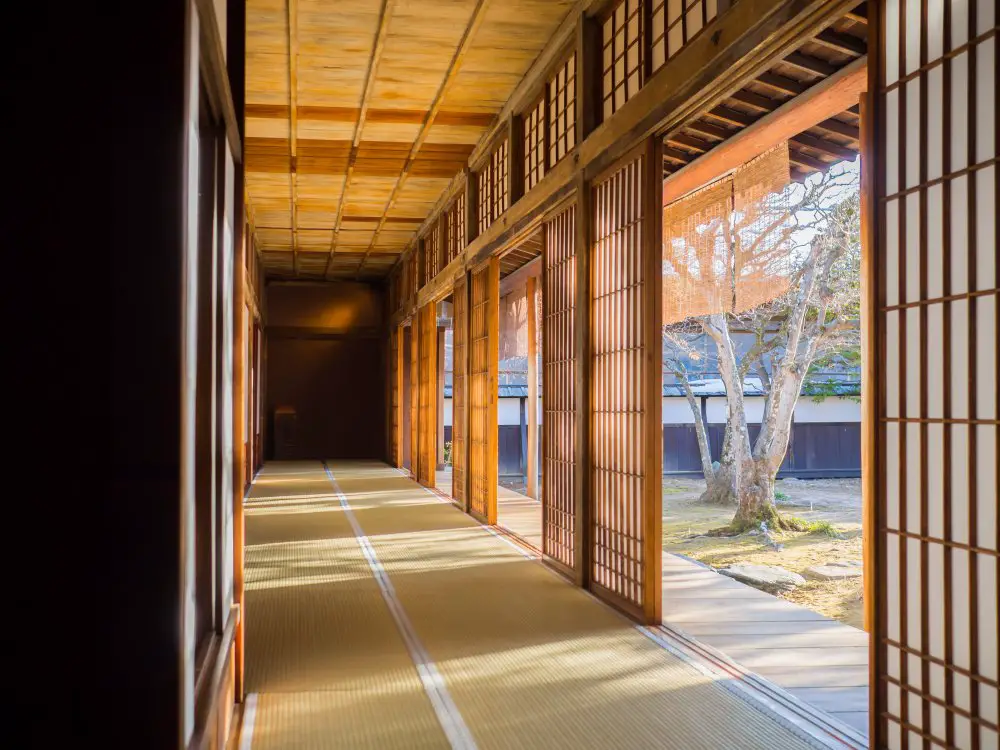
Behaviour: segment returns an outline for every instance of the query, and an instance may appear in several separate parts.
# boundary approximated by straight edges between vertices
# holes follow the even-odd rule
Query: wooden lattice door
[[[462,508],[468,510],[468,442],[467,438],[468,424],[468,384],[469,286],[466,275],[462,275],[455,285],[453,295],[454,312],[453,335],[452,444],[451,452],[452,464],[452,495]]]
[[[417,480],[427,487],[435,487],[437,459],[437,324],[436,303],[429,303],[418,311],[419,350],[419,368],[418,381],[419,387],[418,450],[419,454]]]
[[[576,397],[577,357],[575,317],[577,313],[576,296],[575,207],[570,207],[544,224],[542,285],[543,313],[542,355],[543,383],[542,508],[542,543],[544,555],[568,573],[574,573],[577,564],[576,491],[577,401]]]
[[[469,513],[487,524],[495,524],[497,519],[498,452],[497,447],[497,377],[499,349],[499,264],[495,256],[472,274],[469,331]]]
[[[593,209],[591,279],[591,370],[592,426],[590,438],[591,510],[591,588],[598,594],[645,622],[659,623],[661,616],[662,439],[661,416],[662,380],[661,360],[662,270],[659,143],[652,139],[594,182],[592,193]]]
[[[875,131],[873,162],[875,225],[873,275],[875,339],[874,552],[873,747],[997,748],[998,744],[998,462],[998,353],[997,216],[998,212],[996,0],[939,3],[914,0],[882,0],[872,10],[870,97]]]

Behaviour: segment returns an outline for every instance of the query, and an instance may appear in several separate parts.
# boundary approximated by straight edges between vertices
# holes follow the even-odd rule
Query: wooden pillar
[[[466,187],[465,198],[465,235],[463,248],[468,246],[476,237],[478,233],[478,217],[477,213],[478,199],[478,185],[475,173],[467,166],[463,169]]]
[[[487,523],[493,525],[497,524],[497,494],[499,449],[498,444],[498,374],[499,352],[499,259],[494,255],[489,262],[487,284],[489,303],[487,307],[488,374],[487,382],[488,394],[486,456],[487,477],[490,481],[487,491]]]
[[[420,462],[419,417],[419,361],[418,357],[419,339],[419,313],[413,317],[410,327],[410,433],[410,471],[413,479],[417,480],[419,476]]]
[[[513,205],[524,193],[524,142],[523,119],[518,115],[510,115],[507,123],[508,137],[508,150],[509,204]]]
[[[867,91],[861,95],[859,102],[861,151],[860,209],[861,267],[861,441],[862,519],[863,603],[863,627],[866,632],[872,633],[874,613],[875,591],[874,551],[872,547],[875,538],[873,513],[876,494],[876,468],[874,458],[876,435],[875,396],[874,390],[877,382],[874,331],[875,312],[873,283],[875,270],[872,218],[872,178],[873,174],[871,112]]]
[[[659,625],[662,621],[662,435],[662,294],[663,290],[662,273],[663,266],[662,231],[663,220],[662,185],[663,144],[659,136],[648,137],[644,153],[645,169],[643,177],[643,274],[644,282],[642,319],[643,334],[644,400],[645,410],[643,443],[645,478],[644,482],[646,518],[644,533],[644,586],[643,613],[647,624]]]
[[[442,471],[445,467],[444,462],[445,443],[444,412],[445,366],[445,343],[446,327],[438,326],[437,331],[437,376],[436,381],[437,403],[437,469]]]
[[[576,68],[575,74],[576,82],[576,144],[582,143],[598,124],[600,115],[601,95],[600,91],[601,77],[601,60],[602,50],[599,25],[595,18],[582,14],[577,21]]]
[[[243,502],[246,470],[245,415],[245,404],[244,375],[246,364],[244,360],[245,332],[245,286],[246,262],[250,241],[244,220],[242,166],[236,166],[236,215],[241,219],[237,223],[239,233],[234,244],[238,251],[233,268],[233,321],[232,417],[233,435],[232,443],[233,541],[233,600],[241,610],[234,641],[234,687],[235,699],[242,703],[245,697],[244,676],[244,641],[246,614],[244,565],[245,527]]]
[[[576,403],[575,426],[576,434],[574,518],[575,526],[574,568],[578,585],[588,587],[590,582],[592,556],[590,500],[591,496],[590,443],[592,403],[591,381],[591,272],[593,225],[593,200],[591,183],[581,173],[577,179],[576,232],[575,243],[576,265],[576,301],[574,323],[576,362],[575,383]]]
[[[538,386],[537,315],[536,300],[537,278],[532,276],[527,279],[526,286],[528,351],[527,356],[527,377],[528,385],[527,408],[527,493],[530,498],[538,499]]]

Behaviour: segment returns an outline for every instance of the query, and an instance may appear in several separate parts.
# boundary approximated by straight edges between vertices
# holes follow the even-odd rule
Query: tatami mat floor
[[[577,748],[813,748],[812,742],[659,646],[628,621],[439,498],[383,464],[329,462],[329,474],[320,463],[269,463],[259,476],[247,505],[247,688],[256,706],[243,730],[242,747],[264,748],[389,747]]]

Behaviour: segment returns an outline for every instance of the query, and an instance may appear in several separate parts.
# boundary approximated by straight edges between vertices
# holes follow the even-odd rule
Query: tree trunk
[[[766,462],[751,460],[744,465],[741,478],[738,508],[731,525],[738,532],[759,528],[762,522],[766,522],[769,529],[776,530],[782,526],[774,502],[774,493],[775,477]]]

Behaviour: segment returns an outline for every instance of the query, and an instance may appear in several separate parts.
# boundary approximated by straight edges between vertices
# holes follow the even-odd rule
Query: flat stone
[[[809,577],[818,580],[843,580],[862,577],[863,569],[861,566],[834,563],[834,564],[821,565],[808,568],[806,572]]]
[[[789,591],[807,582],[801,575],[776,566],[770,566],[747,564],[728,565],[717,572],[763,590],[770,592]]]

